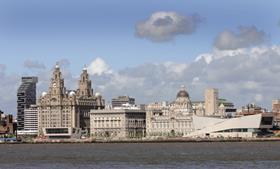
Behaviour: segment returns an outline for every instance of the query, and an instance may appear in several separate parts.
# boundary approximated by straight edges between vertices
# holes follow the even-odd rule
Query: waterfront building
[[[220,117],[231,118],[229,117],[234,117],[236,114],[237,110],[232,102],[230,102],[225,99],[218,99],[218,114]]]
[[[17,91],[17,122],[18,122],[17,126],[17,130],[23,130],[24,128],[24,110],[29,108],[31,104],[36,104],[36,83],[38,82],[38,78],[36,77],[22,77],[22,81],[20,86]]]
[[[93,138],[112,139],[132,139],[145,137],[146,127],[146,112],[138,107],[127,104],[121,107],[117,107],[112,109],[96,110],[92,110],[90,114],[91,124],[91,135]]]
[[[274,119],[278,127],[279,125],[280,127],[280,99],[275,99],[277,100],[272,100],[272,111],[274,115],[275,119]]]
[[[238,111],[236,115],[239,116],[256,115],[254,114],[266,113],[267,111],[266,109],[256,105],[257,104],[252,103],[250,104],[245,105],[247,106],[242,106],[241,110]]]
[[[236,115],[236,112],[237,110],[232,102],[230,102],[225,99],[219,98],[218,101],[218,106],[217,113],[215,115],[211,115],[211,116],[224,117],[232,117]],[[205,101],[193,101],[192,104],[195,115],[200,116],[206,116],[205,109]],[[210,116],[209,114],[208,116]]]
[[[220,114],[218,114],[218,89],[213,88],[209,88],[205,90],[205,115],[208,116],[220,116]]]
[[[118,96],[117,98],[113,98],[112,101],[112,106],[113,108],[118,107],[122,107],[123,104],[126,104],[135,105],[135,98],[134,98],[127,96]]]
[[[56,65],[54,70],[48,92],[43,92],[38,102],[38,125],[39,135],[54,134],[53,137],[58,138],[60,133],[63,139],[65,134],[73,130],[78,131],[80,128],[85,130],[89,130],[90,126],[89,117],[89,113],[91,109],[103,109],[105,101],[99,93],[93,94],[93,91],[91,87],[91,81],[89,80],[89,76],[86,69],[84,68],[80,78],[78,91],[72,90],[66,90],[60,69],[59,65]]]
[[[192,117],[193,113],[192,104],[189,95],[184,86],[180,90],[177,94],[176,100],[170,104],[166,102],[158,103],[152,103],[147,106],[147,113],[146,120],[147,126],[146,132],[147,130],[147,136],[151,137],[154,136],[163,136],[167,137],[182,136],[191,133],[193,130]]]
[[[4,114],[1,110],[0,113],[1,111],[0,116],[0,135],[13,134],[15,133],[16,128],[16,124],[13,123],[13,115],[11,114]]]
[[[76,98],[77,106],[77,110],[79,114],[79,125],[83,130],[87,130],[88,134],[89,133],[90,127],[90,111],[93,109],[104,109],[105,107],[105,100],[103,99],[101,94],[97,92],[94,94],[92,87],[92,83],[90,79],[89,80],[89,75],[86,68],[84,68],[80,76],[79,84],[79,88],[77,89]]]
[[[193,118],[194,132],[188,134],[184,137],[215,138],[250,138],[265,134],[265,132],[272,128],[273,122],[273,113],[260,113],[258,114],[250,115],[233,118],[229,118],[207,117],[203,117],[194,115]]]
[[[38,109],[37,105],[31,105],[30,108],[24,110],[24,130],[20,131],[22,130],[18,131],[19,136],[20,135],[22,134],[25,135],[37,135],[38,133]]]
[[[192,103],[192,107],[195,114],[199,116],[205,116],[205,102],[203,101],[193,101]]]
[[[43,136],[48,138],[49,139],[81,139],[83,132],[81,128],[65,127],[59,127],[51,128],[45,127],[47,128],[43,128],[42,133]]]

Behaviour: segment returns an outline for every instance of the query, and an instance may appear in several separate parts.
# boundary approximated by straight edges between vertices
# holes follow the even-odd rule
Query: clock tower
[[[57,64],[56,63],[55,69],[53,73],[53,77],[52,77],[50,86],[49,90],[51,95],[54,96],[60,97],[61,96],[65,94],[66,90],[64,86],[64,79],[62,77],[59,65]]]
[[[90,110],[95,109],[104,109],[105,102],[101,95],[95,96],[91,87],[91,82],[88,73],[85,67],[83,70],[79,82],[79,86],[77,90],[66,90],[64,84],[64,80],[58,64],[56,64],[52,76],[48,92],[43,92],[41,96],[38,101],[38,122],[39,134],[45,135],[47,131],[51,130],[54,132],[59,131],[56,129],[66,129],[73,128],[85,130],[89,131],[90,125],[90,118],[89,114]]]
[[[79,85],[79,89],[77,91],[77,95],[80,96],[92,97],[93,95],[93,91],[91,87],[91,80],[89,79],[89,75],[88,75],[86,67],[84,68],[83,69],[82,74],[80,76]]]

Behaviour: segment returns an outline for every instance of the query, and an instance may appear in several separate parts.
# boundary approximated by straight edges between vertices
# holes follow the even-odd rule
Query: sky
[[[20,83],[20,76],[39,76],[38,91],[38,98],[42,92],[47,90],[52,69],[56,62],[60,62],[68,90],[76,88],[79,75],[83,67],[87,67],[92,79],[94,91],[102,93],[107,102],[113,97],[120,95],[130,95],[136,98],[137,103],[147,103],[155,101],[167,100],[172,101],[181,85],[185,85],[190,95],[192,100],[203,100],[204,88],[211,87],[219,88],[219,96],[234,102],[237,107],[253,102],[270,109],[272,99],[280,98],[279,86],[280,64],[280,14],[279,10],[280,2],[276,0],[267,1],[261,0],[239,0],[231,1],[213,0],[209,1],[201,0],[143,0],[139,1],[123,0],[112,1],[106,0],[99,1],[91,0],[68,1],[64,0],[27,0],[23,1],[15,0],[13,1],[0,1],[0,109],[6,112],[16,112],[16,91]]]

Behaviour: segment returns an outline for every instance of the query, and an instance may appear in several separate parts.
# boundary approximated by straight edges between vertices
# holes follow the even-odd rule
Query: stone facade
[[[121,109],[112,109],[96,110],[92,110],[90,115],[91,123],[91,134],[93,138],[112,139],[122,139],[141,138],[145,136],[146,122],[146,112],[142,110],[138,109],[125,109],[119,108]]]
[[[77,91],[76,97],[77,105],[78,113],[79,111],[80,128],[89,130],[90,128],[90,111],[93,109],[104,109],[105,105],[105,102],[101,95],[99,93],[95,93],[95,96],[94,94],[91,85],[92,87],[91,81],[89,78],[89,76],[86,69],[83,69],[83,71],[80,77],[79,84],[79,88]]]
[[[205,101],[193,101],[192,104],[195,115],[199,116],[218,117],[231,117],[235,115],[236,113],[236,108],[235,108],[233,103],[228,101],[225,99],[218,99],[218,107],[217,112],[216,114],[208,115],[205,114]]]
[[[218,111],[218,89],[213,88],[209,88],[205,90],[205,115],[208,116],[220,116],[219,112]]]
[[[93,91],[91,87],[91,83],[86,69],[83,69],[79,83],[79,87],[77,91],[67,91],[64,85],[64,80],[61,73],[59,65],[56,65],[53,74],[49,88],[48,92],[43,92],[38,102],[38,126],[39,134],[42,134],[43,128],[48,128],[69,127],[76,128],[89,129],[89,113],[91,109],[100,109],[104,108],[104,101],[100,94],[93,95]]]
[[[0,111],[0,136],[4,134],[4,135],[7,134],[14,134],[15,132],[16,127],[14,123],[13,122],[13,115],[9,114],[8,115],[4,115],[4,113]]]
[[[272,100],[272,111],[274,115],[277,127],[278,126],[280,126],[280,99],[275,99],[277,100]]]
[[[193,127],[192,118],[193,112],[191,100],[190,101],[189,95],[184,87],[183,86],[179,92],[178,92],[176,100],[170,104],[164,103],[153,103],[148,105],[147,108],[146,123],[147,121],[147,136],[166,136],[175,137],[186,135],[193,131]]]
[[[135,103],[135,98],[134,98],[127,96],[118,96],[117,98],[113,98],[112,101],[112,108],[118,107],[122,107],[124,105],[122,104],[127,104],[134,105]]]

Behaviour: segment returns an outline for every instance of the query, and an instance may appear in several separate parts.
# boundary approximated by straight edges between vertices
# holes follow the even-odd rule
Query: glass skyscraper
[[[38,82],[38,78],[36,77],[22,77],[22,81],[20,87],[18,88],[17,95],[17,122],[18,122],[17,126],[17,130],[23,130],[24,128],[24,110],[30,108],[30,107],[32,104],[36,104],[36,83]]]

